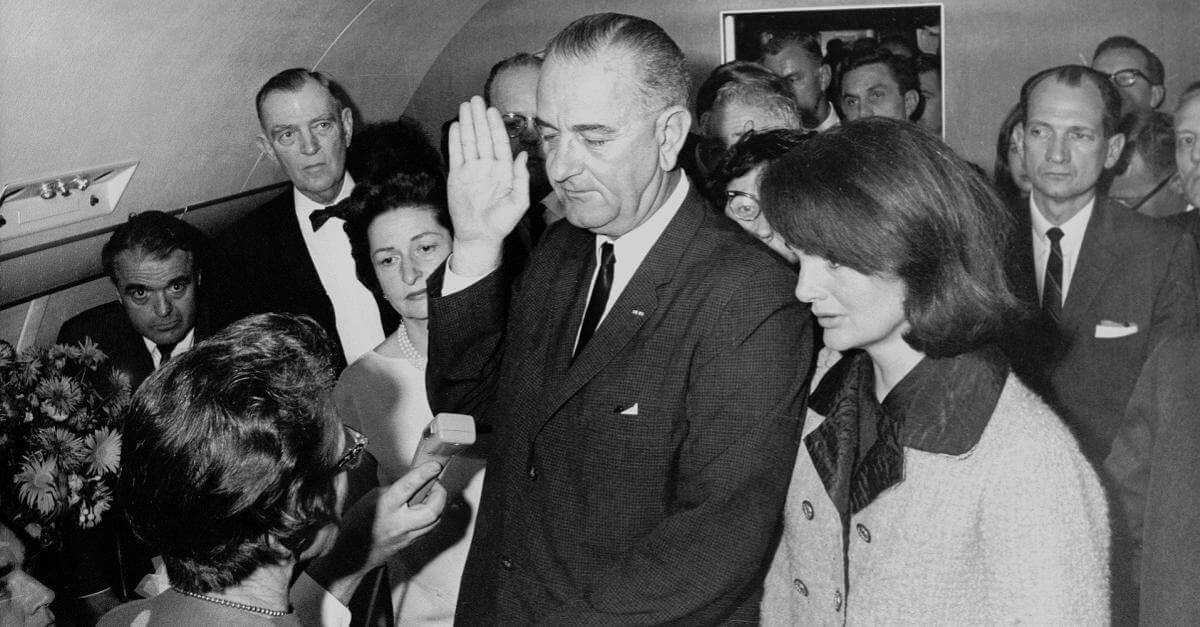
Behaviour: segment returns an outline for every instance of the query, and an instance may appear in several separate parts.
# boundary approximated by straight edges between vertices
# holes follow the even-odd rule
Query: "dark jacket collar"
[[[1009,366],[999,349],[989,347],[945,359],[923,358],[886,396],[881,404],[875,400],[873,367],[869,356],[860,351],[849,352],[828,372],[812,395],[808,405],[826,419],[804,439],[815,468],[835,504],[844,515],[860,511],[885,490],[903,481],[903,447],[941,454],[962,455],[976,445],[993,412],[1009,372]],[[869,450],[860,450],[860,426],[877,429]]]

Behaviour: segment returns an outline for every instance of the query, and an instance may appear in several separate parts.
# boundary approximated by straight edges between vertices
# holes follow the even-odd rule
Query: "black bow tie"
[[[325,208],[312,211],[309,216],[310,221],[314,232],[318,230],[331,218],[339,218],[344,219],[343,213],[339,205],[334,205]]]

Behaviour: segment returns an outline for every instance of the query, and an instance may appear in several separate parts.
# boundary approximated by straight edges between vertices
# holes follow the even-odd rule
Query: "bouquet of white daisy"
[[[130,382],[125,374],[101,367],[107,358],[90,339],[75,345],[55,345],[48,348],[35,347],[16,353],[9,343],[0,340],[0,514],[20,526],[44,547],[60,547],[67,524],[84,530],[95,526],[112,504],[120,460],[121,442],[119,424],[130,399]]]

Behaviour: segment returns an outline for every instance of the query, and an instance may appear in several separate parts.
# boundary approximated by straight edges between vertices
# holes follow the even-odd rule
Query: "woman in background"
[[[1021,120],[1021,112],[1018,106],[1014,106],[1007,115],[998,134],[993,173],[993,182],[1003,202],[1014,210],[1027,210],[1027,202],[1033,184],[1025,171],[1019,147],[1013,140],[1013,132]]]
[[[452,238],[443,176],[433,169],[401,172],[380,183],[360,184],[347,201],[347,230],[360,281],[382,295],[402,317],[400,328],[344,371],[335,390],[335,402],[345,423],[363,432],[369,439],[368,450],[379,463],[379,480],[386,484],[408,471],[424,429],[433,418],[426,393],[425,382],[429,314],[426,279],[450,255]],[[452,458],[440,478],[450,495],[441,525],[418,545],[387,563],[396,624],[449,624],[453,619],[460,579],[473,532],[483,478],[484,458],[469,451]]]
[[[764,169],[772,162],[781,157],[813,134],[796,130],[777,129],[760,132],[749,132],[726,151],[717,163],[709,177],[707,185],[711,197],[718,202],[727,216],[794,266],[797,262],[796,256],[786,245],[782,238],[774,231],[761,211],[759,185]]]
[[[800,259],[796,298],[811,305],[828,347],[844,352],[839,362],[818,372],[786,503],[783,536],[765,582],[762,618],[765,624],[986,624],[1021,622],[1036,624],[1101,624],[1108,619],[1108,518],[1102,487],[1067,429],[1045,404],[1014,377],[1001,351],[993,344],[1019,308],[1006,283],[1000,257],[1010,229],[1008,214],[985,181],[940,141],[912,124],[877,117],[853,122],[813,138],[767,168],[762,185],[766,218]]]

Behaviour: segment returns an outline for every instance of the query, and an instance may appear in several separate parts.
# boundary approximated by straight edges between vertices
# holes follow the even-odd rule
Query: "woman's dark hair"
[[[434,215],[438,223],[453,235],[453,230],[447,206],[445,179],[438,170],[428,169],[397,173],[383,183],[357,185],[351,195],[341,203],[339,209],[345,217],[345,229],[351,245],[351,252],[359,280],[373,292],[379,294],[381,289],[374,270],[368,238],[368,231],[375,218],[394,209],[405,208],[428,211]]]
[[[707,188],[710,197],[719,202],[729,182],[743,176],[759,166],[765,165],[779,158],[815,133],[788,129],[775,129],[766,131],[749,131],[724,153],[708,177]]]
[[[124,421],[119,495],[137,535],[162,554],[172,586],[200,594],[236,585],[260,567],[296,558],[314,542],[320,529],[337,520],[337,499],[333,471],[336,461],[339,423],[330,398],[334,380],[330,357],[334,348],[319,325],[309,317],[284,314],[263,314],[242,319],[165,364],[143,383],[134,397]]]
[[[1025,194],[1013,180],[1013,174],[1008,161],[1008,154],[1013,145],[1012,138],[1014,129],[1022,120],[1023,112],[1018,103],[1010,110],[1001,126],[997,137],[995,159],[993,170],[993,185],[1001,198],[1008,206],[1013,206],[1023,198]]]
[[[932,134],[910,123],[875,117],[851,122],[810,139],[767,167],[760,187],[766,218],[790,245],[866,274],[898,277],[906,284],[905,315],[912,328],[903,337],[912,347],[935,358],[957,355],[999,338],[1008,322],[1021,310],[1008,285],[1002,261],[1014,223],[988,183],[977,172]]]

